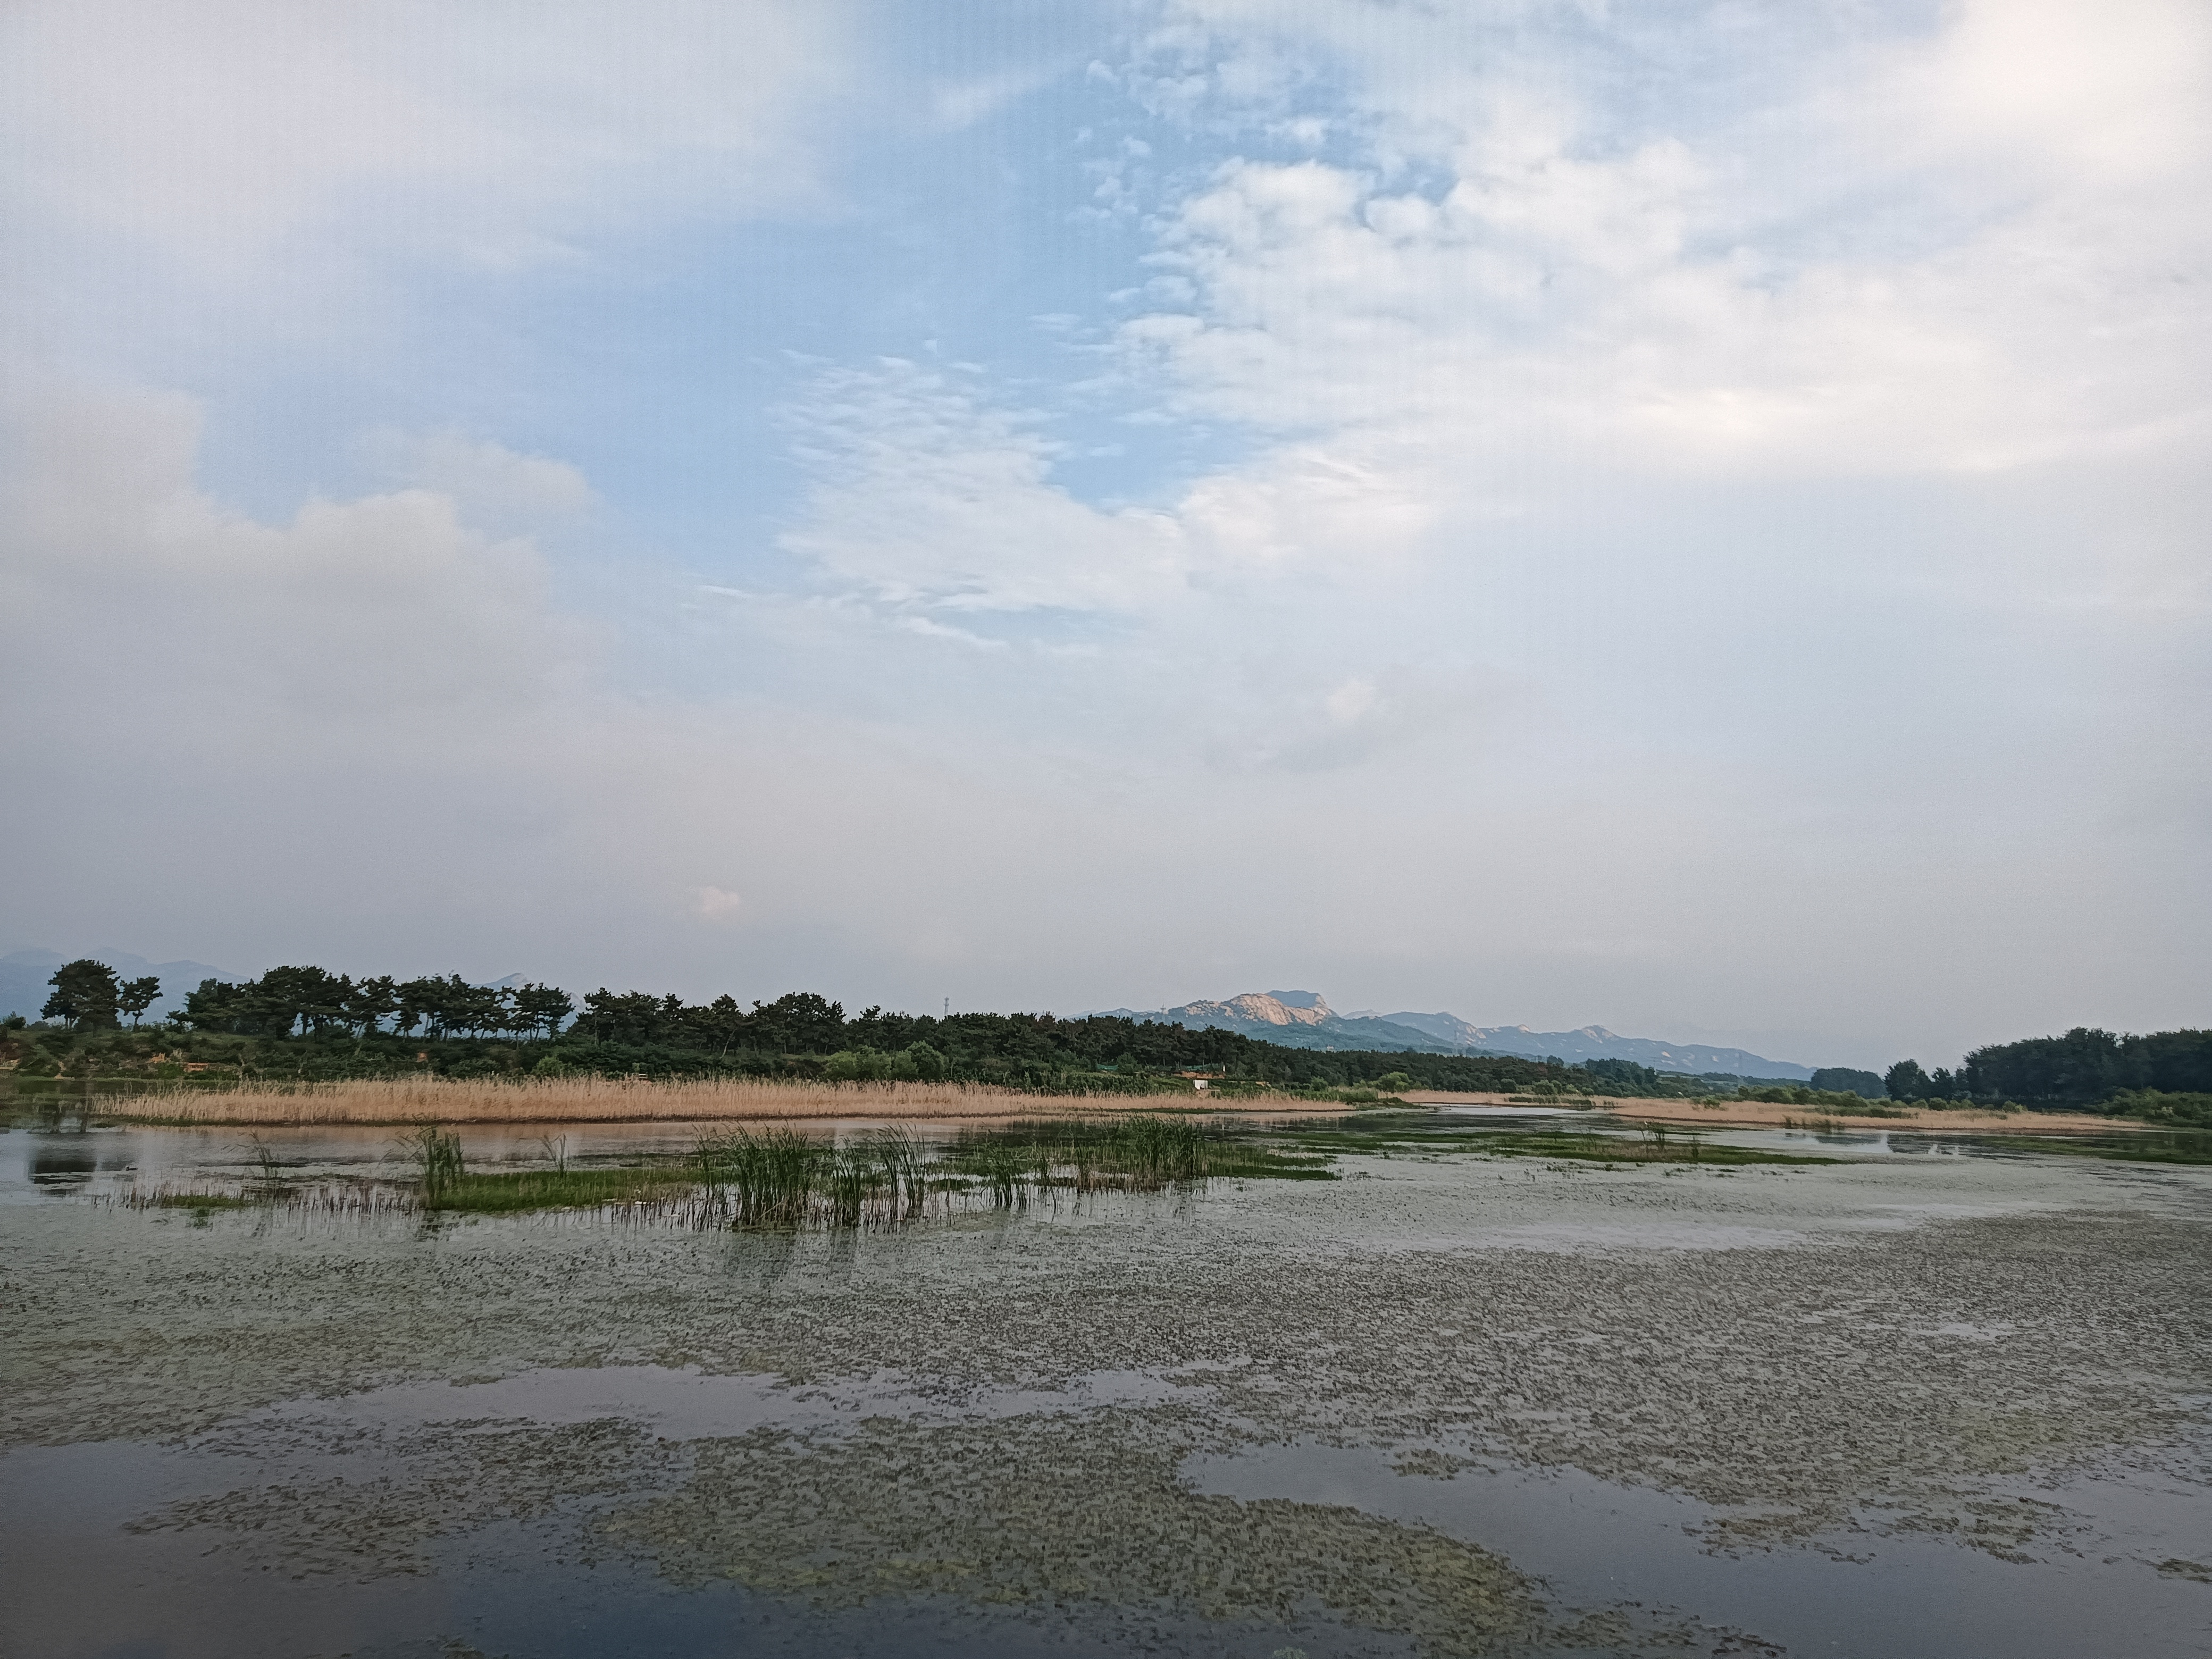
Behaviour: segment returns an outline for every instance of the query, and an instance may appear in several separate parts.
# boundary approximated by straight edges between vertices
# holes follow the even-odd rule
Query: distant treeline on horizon
[[[1291,1049],[1233,1032],[1103,1015],[1063,1020],[1049,1014],[905,1015],[872,1006],[848,1018],[841,1004],[805,991],[744,1006],[728,994],[696,1006],[672,994],[596,990],[578,1001],[555,986],[476,986],[459,975],[354,978],[309,966],[277,968],[247,981],[204,981],[167,1019],[167,1030],[215,1036],[382,1048],[400,1040],[528,1048],[542,1072],[603,1062],[650,1074],[719,1071],[1018,1080],[1076,1070],[1128,1073],[1206,1071],[1255,1081],[1340,1084],[1402,1074],[1413,1086],[1479,1091],[1519,1089],[1542,1079],[1608,1095],[1703,1093],[1696,1085],[1780,1082],[1662,1073],[1624,1060],[1536,1060],[1516,1056]],[[2186,1030],[2132,1036],[2079,1027],[2063,1035],[1986,1046],[1970,1053],[1955,1072],[1899,1060],[1883,1075],[1845,1067],[1815,1072],[1811,1091],[1902,1101],[2007,1102],[2045,1107],[2087,1107],[2141,1093],[2212,1094],[2212,1030]],[[152,978],[127,981],[89,958],[58,969],[42,1015],[82,1034],[136,1023],[161,993]],[[447,1073],[479,1075],[515,1069],[483,1053],[442,1056]]]

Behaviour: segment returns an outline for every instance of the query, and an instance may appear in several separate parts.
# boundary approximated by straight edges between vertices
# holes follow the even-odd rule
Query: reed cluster
[[[711,1208],[726,1211],[732,1224],[741,1227],[786,1227],[799,1225],[809,1218],[827,1158],[834,1158],[836,1152],[788,1129],[771,1129],[758,1133],[741,1128],[726,1134],[701,1138],[696,1152],[699,1172]]]
[[[774,1128],[758,1132],[744,1128],[699,1139],[694,1157],[708,1214],[738,1228],[791,1228],[816,1224],[836,1228],[890,1224],[919,1218],[928,1211],[933,1192],[942,1194],[955,1185],[939,1176],[925,1145],[903,1128],[890,1126],[841,1145],[815,1141],[789,1129]]]
[[[247,1143],[259,1171],[234,1195],[143,1191],[125,1198],[134,1207],[181,1206],[197,1211],[251,1205],[330,1212],[411,1211],[431,1221],[447,1212],[596,1212],[623,1218],[752,1230],[846,1229],[901,1224],[983,1203],[994,1209],[1024,1208],[1052,1192],[1190,1190],[1221,1176],[1329,1179],[1319,1159],[1283,1151],[1219,1122],[1133,1114],[1108,1120],[1064,1118],[965,1129],[948,1144],[932,1145],[901,1125],[887,1125],[838,1141],[784,1127],[738,1127],[699,1135],[690,1155],[621,1167],[570,1165],[565,1138],[542,1138],[550,1169],[471,1170],[459,1129],[424,1123],[395,1138],[394,1146],[413,1168],[410,1179],[285,1178],[258,1136]]]
[[[1226,1128],[1186,1117],[1131,1115],[1108,1120],[1058,1119],[1016,1123],[1003,1128],[969,1129],[955,1139],[946,1167],[978,1181],[1001,1208],[1021,1202],[1027,1191],[1063,1185],[1084,1192],[1107,1188],[1152,1191],[1170,1186],[1201,1186],[1218,1164],[1242,1166],[1243,1161],[1231,1154]]]
[[[1002,1087],[964,1083],[786,1081],[732,1078],[668,1079],[576,1075],[514,1080],[420,1078],[301,1084],[249,1084],[222,1091],[146,1095],[119,1103],[114,1115],[162,1124],[296,1126],[722,1121],[792,1121],[869,1118],[992,1120],[1021,1118],[1036,1112],[1040,1097]],[[1127,1109],[1105,1097],[1093,1108],[1082,1097],[1053,1097],[1056,1109],[1109,1115]]]
[[[507,1214],[551,1210],[600,1210],[664,1206],[682,1200],[697,1189],[697,1175],[685,1167],[654,1166],[468,1172],[436,1188],[422,1187],[419,1208],[430,1212]]]
[[[400,1149],[419,1166],[422,1191],[426,1205],[437,1208],[467,1176],[459,1133],[443,1130],[435,1125],[426,1125],[399,1139]]]

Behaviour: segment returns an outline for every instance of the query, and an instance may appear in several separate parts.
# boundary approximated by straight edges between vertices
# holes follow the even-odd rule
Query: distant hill
[[[1243,994],[1221,1001],[1204,1000],[1158,1011],[1101,1010],[1099,1013],[1201,1028],[1224,1029],[1282,1045],[1298,1048],[1501,1054],[1540,1059],[1554,1057],[1571,1062],[1607,1058],[1631,1060],[1656,1070],[1693,1075],[1712,1073],[1802,1081],[1810,1079],[1812,1068],[1792,1062],[1770,1060],[1745,1050],[1622,1036],[1595,1025],[1563,1032],[1537,1032],[1526,1026],[1480,1027],[1449,1013],[1359,1012],[1340,1015],[1317,994],[1300,990]]]
[[[1599,1059],[1622,1059],[1657,1070],[1691,1074],[1715,1073],[1806,1081],[1812,1077],[1812,1068],[1796,1063],[1768,1059],[1742,1049],[1622,1036],[1594,1024],[1570,1031],[1538,1032],[1527,1026],[1479,1027],[1448,1013],[1395,1012],[1375,1017],[1471,1049],[1539,1058],[1556,1057],[1572,1062]]]
[[[14,1013],[35,1020],[51,993],[50,977],[64,963],[87,957],[107,964],[125,980],[152,974],[161,981],[161,994],[145,1017],[154,1020],[182,1006],[183,996],[208,978],[242,978],[210,964],[187,960],[155,963],[130,952],[92,951],[67,955],[50,950],[31,949],[0,956],[0,1018]]]
[[[1190,1029],[1223,1029],[1283,1046],[1304,1048],[1460,1053],[1464,1046],[1390,1018],[1338,1015],[1318,994],[1294,990],[1245,994],[1220,1001],[1203,1000],[1158,1011],[1121,1009],[1095,1011],[1103,1015],[1176,1024]]]

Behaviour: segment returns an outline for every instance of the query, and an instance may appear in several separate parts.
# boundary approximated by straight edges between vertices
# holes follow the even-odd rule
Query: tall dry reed
[[[187,1125],[393,1125],[839,1119],[843,1118],[1002,1119],[1036,1117],[1047,1103],[1054,1115],[1125,1115],[1131,1105],[1127,1097],[1042,1097],[1009,1089],[971,1084],[784,1082],[741,1079],[656,1080],[587,1076],[520,1080],[401,1079],[289,1085],[248,1084],[229,1091],[143,1096],[117,1103],[118,1115],[144,1121]]]

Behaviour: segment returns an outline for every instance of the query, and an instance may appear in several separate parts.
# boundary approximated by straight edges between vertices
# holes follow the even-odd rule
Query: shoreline
[[[2102,1117],[2093,1114],[1905,1107],[1899,1115],[1838,1113],[1819,1106],[1756,1101],[1725,1100],[1716,1106],[1701,1106],[1694,1100],[1593,1096],[1594,1107],[1565,1110],[1588,1110],[1632,1121],[1719,1127],[1778,1128],[1817,1124],[1853,1130],[1902,1130],[1922,1133],[2073,1134],[2099,1133],[2148,1133],[2160,1127],[2133,1119]],[[1505,1094],[1456,1094],[1417,1090],[1403,1097],[1409,1103],[1428,1105],[1511,1105],[1534,1110],[1526,1100],[1516,1101]]]
[[[101,1118],[148,1127],[383,1127],[856,1121],[871,1119],[985,1121],[1168,1111],[1243,1120],[1357,1115],[1364,1107],[1343,1101],[1161,1092],[1096,1095],[1034,1093],[994,1085],[905,1082],[772,1082],[732,1079],[666,1080],[591,1078],[520,1081],[403,1079],[126,1095],[82,1103]],[[1536,1102],[1504,1093],[1411,1090],[1398,1097],[1411,1108],[1498,1107],[1528,1113],[1599,1114],[1620,1122],[1718,1128],[1820,1127],[1859,1131],[2045,1135],[2148,1133],[2159,1126],[2088,1114],[1906,1107],[1899,1114],[1857,1114],[1789,1103],[1729,1100],[1711,1106],[1680,1098],[1590,1097],[1588,1107]]]
[[[1999,1112],[1986,1109],[1940,1110],[1908,1107],[1902,1116],[1837,1114],[1819,1107],[1764,1102],[1727,1102],[1717,1109],[1698,1107],[1695,1103],[1671,1100],[1607,1100],[1600,1108],[1612,1115],[1636,1122],[1716,1125],[1735,1127],[1776,1128],[1812,1125],[1856,1130],[1945,1133],[2078,1134],[2114,1133],[2147,1133],[2157,1127],[2132,1119],[2106,1118],[2081,1113]]]

